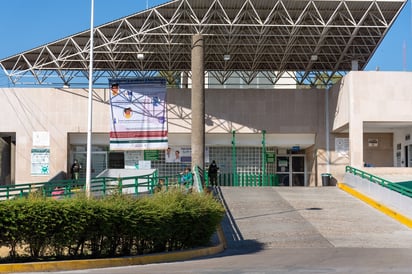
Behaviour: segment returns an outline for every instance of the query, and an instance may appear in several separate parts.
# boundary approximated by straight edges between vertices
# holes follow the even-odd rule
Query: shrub
[[[10,261],[20,256],[29,256],[31,260],[52,258],[107,257],[142,254],[157,252],[170,251],[207,245],[217,226],[223,218],[224,210],[220,203],[211,196],[196,193],[186,194],[180,191],[158,192],[153,195],[139,198],[122,195],[115,195],[100,199],[89,199],[81,196],[69,199],[56,200],[34,196],[2,202],[0,209],[0,246],[7,246],[10,250]],[[26,254],[18,254],[17,250],[19,246],[25,247]]]

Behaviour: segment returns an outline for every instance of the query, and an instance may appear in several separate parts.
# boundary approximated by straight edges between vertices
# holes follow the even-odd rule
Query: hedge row
[[[53,257],[58,258],[70,258],[89,257],[94,258],[144,254],[185,249],[207,245],[224,215],[224,210],[221,204],[210,195],[204,195],[196,193],[187,194],[177,191],[158,193],[152,196],[136,198],[120,195],[112,196],[101,199],[89,199],[82,197],[60,200],[38,197],[31,197],[1,202],[0,211],[0,247],[7,246],[10,250],[9,260],[21,260],[22,257],[36,260]]]

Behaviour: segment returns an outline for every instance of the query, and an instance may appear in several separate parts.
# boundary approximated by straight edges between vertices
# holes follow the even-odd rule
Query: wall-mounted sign
[[[266,155],[266,159],[267,163],[274,163],[275,161],[275,152],[267,152]]]
[[[155,161],[159,160],[160,159],[160,155],[159,150],[145,150],[144,153],[144,160]]]
[[[144,152],[142,151],[126,151],[124,152],[125,164],[125,168],[128,169],[134,169],[139,165],[139,161],[145,160],[144,159]]]
[[[278,166],[281,167],[287,167],[288,165],[288,160],[279,159],[278,162]]]
[[[339,157],[347,157],[349,153],[349,138],[335,138],[335,149]]]
[[[49,169],[50,149],[48,148],[33,148],[31,151],[31,175],[36,175],[36,176],[40,175],[44,175],[45,176],[49,175]]]
[[[378,139],[368,139],[368,147],[378,147],[379,142]]]
[[[33,147],[50,147],[50,136],[49,132],[37,131],[35,132],[33,132]]]
[[[145,170],[146,169],[151,169],[151,161],[139,161],[138,166],[136,166],[136,168]]]

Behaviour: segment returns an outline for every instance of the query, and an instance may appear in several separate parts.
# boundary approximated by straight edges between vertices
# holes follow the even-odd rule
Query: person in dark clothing
[[[74,160],[74,162],[71,167],[71,176],[73,180],[78,180],[79,178],[79,174],[81,167],[78,161],[76,160]]]
[[[219,168],[216,163],[215,160],[213,160],[208,169],[208,171],[209,181],[212,186],[216,186],[217,184],[217,176]]]

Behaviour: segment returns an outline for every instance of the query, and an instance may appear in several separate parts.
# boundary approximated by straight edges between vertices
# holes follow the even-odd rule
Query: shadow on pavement
[[[225,239],[226,243],[226,248],[224,252],[212,256],[215,257],[220,257],[227,256],[244,254],[248,254],[258,252],[264,249],[264,244],[259,242],[255,240],[246,240],[244,239],[240,230],[228,207],[224,197],[219,186],[214,188],[214,194],[221,202],[225,209],[226,213],[221,224]]]

